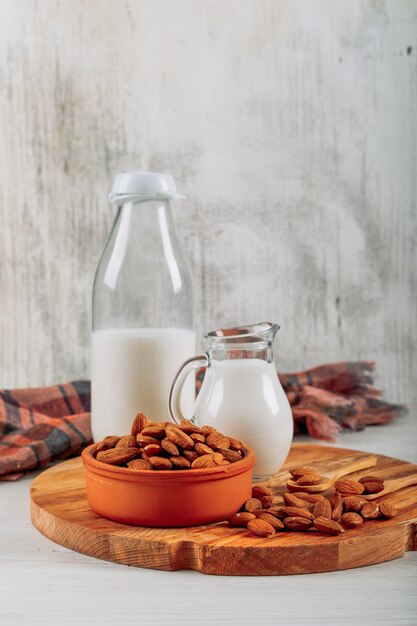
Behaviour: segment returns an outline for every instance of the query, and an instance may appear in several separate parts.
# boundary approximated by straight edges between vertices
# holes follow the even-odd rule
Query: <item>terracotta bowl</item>
[[[101,516],[125,524],[155,527],[171,527],[200,525],[224,520],[237,511],[251,495],[252,481],[252,468],[255,462],[254,452],[249,448],[245,448],[246,453],[242,460],[223,466],[190,470],[139,470],[109,465],[98,461],[92,455],[95,443],[83,450],[82,457],[87,476],[87,499],[92,509]]]

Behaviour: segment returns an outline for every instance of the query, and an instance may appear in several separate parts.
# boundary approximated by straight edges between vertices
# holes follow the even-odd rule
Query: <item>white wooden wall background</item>
[[[417,0],[1,0],[0,13],[0,386],[37,385],[89,375],[90,294],[95,267],[114,214],[106,199],[114,174],[127,168],[171,171],[188,200],[175,209],[177,224],[195,274],[198,332],[221,325],[270,319],[281,323],[277,363],[285,371],[337,359],[377,359],[380,382],[393,400],[412,401],[417,377],[416,350]]]

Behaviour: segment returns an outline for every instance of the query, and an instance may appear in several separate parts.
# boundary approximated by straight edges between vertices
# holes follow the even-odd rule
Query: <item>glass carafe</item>
[[[170,412],[172,419],[178,423],[183,419],[180,403],[183,385],[189,373],[194,369],[202,366],[206,367],[205,377],[194,407],[194,420],[197,425],[209,424],[226,435],[232,436],[251,446],[255,450],[256,460],[254,471],[254,480],[262,480],[269,477],[278,471],[286,459],[290,449],[293,435],[293,419],[290,405],[278,378],[273,356],[273,341],[279,325],[264,322],[250,326],[216,330],[207,334],[205,338],[207,349],[206,353],[189,359],[183,365],[177,375],[170,392]]]
[[[169,199],[179,197],[172,177],[166,174],[143,172],[130,172],[116,177],[109,200],[117,207],[117,214],[96,272],[93,291],[92,372],[92,431],[95,442],[108,435],[128,434],[136,412],[142,411],[151,420],[168,420],[168,395],[172,379],[182,361],[195,352],[194,317],[191,273],[175,230]],[[189,380],[184,399],[184,411],[191,412],[195,395],[193,381]]]

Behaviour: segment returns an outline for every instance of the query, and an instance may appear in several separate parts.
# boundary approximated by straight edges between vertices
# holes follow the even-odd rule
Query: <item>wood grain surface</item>
[[[417,6],[415,1],[251,0],[2,0],[0,7],[0,279],[0,387],[35,385],[89,376],[90,296],[94,271],[115,213],[106,200],[114,174],[127,168],[171,171],[188,200],[176,206],[176,222],[194,272],[198,333],[222,326],[268,319],[281,323],[277,364],[283,372],[340,359],[376,358],[382,385],[394,401],[410,402],[416,387],[416,270]]]
[[[39,531],[57,543],[91,556],[124,564],[163,570],[194,569],[207,574],[238,575],[268,575],[309,573],[348,569],[390,560],[403,556],[407,550],[417,550],[417,485],[411,486],[389,496],[400,511],[392,520],[378,520],[365,522],[362,526],[338,536],[330,536],[317,532],[280,532],[269,540],[253,536],[246,529],[232,528],[226,522],[190,528],[156,529],[128,526],[100,518],[90,508],[86,499],[84,470],[79,457],[65,462],[44,472],[33,481],[31,489],[32,522]],[[269,484],[276,496],[285,491],[285,482],[289,475],[285,468],[302,464],[313,465],[322,472],[363,457],[365,453],[310,444],[294,444],[285,467]],[[372,474],[394,478],[417,473],[417,465],[379,455],[377,465]],[[370,471],[364,470],[351,476],[361,477]]]

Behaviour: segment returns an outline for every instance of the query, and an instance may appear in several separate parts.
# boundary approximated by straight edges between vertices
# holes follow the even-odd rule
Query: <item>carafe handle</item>
[[[184,384],[187,377],[192,371],[203,366],[207,368],[208,362],[208,358],[204,353],[191,358],[185,361],[180,368],[175,376],[170,390],[168,403],[169,413],[174,422],[179,425],[185,418],[181,410],[181,395]]]

